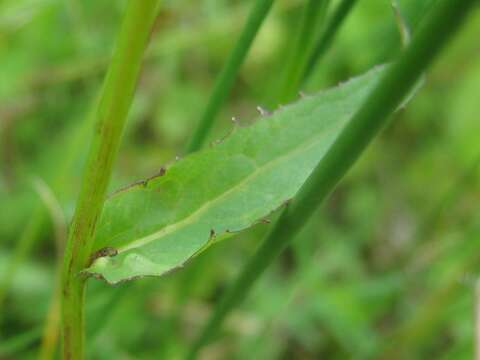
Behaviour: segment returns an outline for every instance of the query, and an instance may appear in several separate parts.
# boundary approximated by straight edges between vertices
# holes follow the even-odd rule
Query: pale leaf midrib
[[[200,207],[183,219],[166,226],[160,230],[136,240],[123,247],[118,248],[118,252],[121,253],[136,248],[144,246],[149,243],[167,235],[186,225],[190,224],[197,218],[214,206],[217,203],[258,176],[279,162],[283,161],[287,158],[292,157],[298,153],[302,152],[315,145],[325,137],[329,133],[338,127],[343,123],[340,119],[338,122],[328,129],[324,130],[321,134],[316,134],[292,150],[268,162],[264,163],[261,167],[257,167],[254,171],[232,187],[218,196],[208,201]]]

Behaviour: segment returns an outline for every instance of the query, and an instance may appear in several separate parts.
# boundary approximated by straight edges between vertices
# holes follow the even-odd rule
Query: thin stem
[[[36,179],[35,182],[37,190],[48,210],[53,223],[56,248],[56,261],[55,268],[54,287],[47,313],[44,330],[39,352],[39,360],[49,360],[54,358],[57,345],[60,327],[61,303],[61,276],[63,252],[67,235],[67,227],[64,215],[60,204],[56,198],[52,190],[40,179]]]
[[[459,27],[472,7],[476,4],[476,0],[443,0],[433,12],[416,35],[410,45],[386,74],[339,136],[302,187],[293,201],[282,214],[272,230],[254,255],[248,262],[232,285],[227,291],[216,307],[211,317],[190,350],[189,358],[194,359],[200,349],[216,332],[226,315],[244,299],[249,290],[264,271],[292,240],[316,209],[324,200],[386,123],[388,118],[401,103],[436,56]]]
[[[305,71],[312,48],[315,37],[324,19],[330,0],[309,0],[305,7],[300,29],[295,42],[293,49],[290,53],[289,60],[286,67],[284,81],[279,98],[280,103],[290,102],[295,97],[301,83],[302,76]]]
[[[242,65],[259,29],[267,15],[273,3],[273,0],[257,0],[253,8],[250,13],[245,26],[235,46],[230,54],[217,79],[212,93],[198,125],[193,135],[187,148],[187,153],[193,152],[199,149],[204,143],[209,132],[213,126],[214,120],[224,102],[229,94],[241,65]]]
[[[200,127],[208,126],[203,136],[205,139],[213,123],[215,117],[228,94],[234,79],[257,32],[268,12],[274,0],[264,1],[260,0],[252,12],[237,46],[232,52],[232,56],[235,60],[239,59],[238,55],[234,55],[235,51],[238,53],[240,49],[244,49],[245,53],[242,60],[234,70],[228,72],[229,78],[226,74],[226,65],[218,80],[217,84],[208,104],[196,133],[200,133]],[[45,210],[42,205],[38,205],[38,208],[34,210],[27,225],[15,247],[14,252],[7,265],[7,269],[0,277],[0,325],[2,321],[3,305],[6,296],[19,265],[27,257],[38,238],[39,233],[46,219]],[[90,72],[90,68],[95,69],[108,63],[107,59],[97,59],[87,66]],[[75,78],[84,75],[84,66],[80,66],[80,71],[73,71],[69,68],[61,73],[73,74]],[[55,180],[55,190],[61,187],[66,175],[62,171],[61,174]],[[82,129],[81,134],[75,143],[83,145],[85,141],[84,136],[85,131]],[[191,147],[188,152],[196,151],[201,145]],[[211,125],[201,125],[210,118],[211,120]],[[66,169],[72,160],[70,157],[64,167]],[[58,80],[60,73],[55,76],[48,77],[50,79],[54,78]],[[74,153],[79,146],[73,145]],[[245,38],[248,34],[252,37],[249,39]],[[227,81],[230,81],[230,85],[225,85]],[[151,51],[147,55],[152,56]],[[218,98],[224,96],[223,100]],[[232,61],[230,67],[233,68]],[[88,121],[88,126],[90,126],[90,121]],[[203,143],[203,139],[199,142]]]
[[[342,0],[337,6],[329,19],[325,28],[318,39],[310,56],[304,72],[302,76],[302,83],[311,75],[316,65],[327,51],[332,43],[339,29],[355,4],[357,0]]]
[[[129,0],[126,12],[117,40],[115,51],[105,80],[96,115],[96,123],[77,204],[65,250],[62,278],[62,302],[64,353],[64,359],[84,359],[84,294],[86,278],[79,273],[88,265],[93,243],[96,224],[102,210],[107,187],[110,179],[113,163],[117,153],[126,118],[132,101],[141,65],[141,62],[155,18],[159,0]]]

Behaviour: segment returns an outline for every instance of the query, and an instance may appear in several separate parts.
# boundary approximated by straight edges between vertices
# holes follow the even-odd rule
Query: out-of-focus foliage
[[[480,85],[480,14],[478,10],[426,77],[425,86],[369,150],[274,268],[270,269],[243,306],[228,321],[221,336],[201,354],[206,359],[311,359],[376,358],[472,358],[473,349],[473,291],[479,272],[478,252],[480,229],[476,210],[480,194],[478,161],[480,154],[478,111]],[[53,192],[70,220],[89,136],[89,114],[106,67],[125,2],[97,0],[80,1],[6,0],[0,3],[0,241],[0,279],[20,239],[30,230],[34,249],[20,263],[1,309],[0,358],[29,359],[37,355],[45,318],[54,288],[58,224],[53,226],[51,211],[45,211],[45,196],[34,184],[40,177]],[[157,172],[160,167],[180,156],[206,102],[213,83],[253,2],[249,1],[204,0],[194,1],[166,1],[157,22],[111,185],[111,191]],[[147,278],[114,287],[95,281],[90,282],[87,297],[87,335],[89,359],[174,359],[182,355],[224,289],[269,228],[261,223],[233,240],[223,242],[192,261],[188,266],[161,279]],[[243,125],[256,118],[256,106],[273,107],[283,79],[282,72],[301,18],[304,0],[278,0],[261,30],[211,137],[211,142],[228,134],[233,116]],[[308,93],[333,85],[395,56],[400,50],[399,36],[388,1],[359,1],[304,90]],[[435,0],[402,0],[399,5],[412,27]],[[30,222],[36,212],[43,214],[35,227]]]

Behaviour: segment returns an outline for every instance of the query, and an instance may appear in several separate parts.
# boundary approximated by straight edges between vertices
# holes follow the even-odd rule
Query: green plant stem
[[[84,294],[86,279],[80,272],[88,265],[93,243],[96,224],[102,210],[106,192],[126,119],[133,97],[141,66],[141,62],[155,18],[159,2],[158,0],[129,0],[126,12],[118,37],[112,60],[105,80],[97,110],[95,127],[78,200],[65,250],[62,278],[63,351],[65,359],[84,359]]]
[[[315,37],[323,22],[330,0],[309,0],[305,7],[300,29],[295,41],[293,48],[289,54],[289,60],[285,69],[285,75],[284,82],[280,89],[281,92],[278,99],[280,103],[290,102],[296,95],[301,83],[302,77],[310,55]]]
[[[222,73],[203,116],[201,124],[210,119],[212,123],[220,107],[227,96],[232,83],[260,26],[272,5],[273,0],[260,0],[252,12],[242,35],[237,46],[232,53],[233,60],[231,62],[229,74],[225,74],[226,68]],[[37,205],[41,208],[34,211],[14,250],[14,253],[7,266],[7,270],[0,276],[0,324],[2,316],[3,302],[18,267],[28,255],[39,236],[39,232],[45,222],[46,216],[42,205]],[[58,81],[59,77],[62,81],[68,81],[81,79],[85,74],[89,75],[96,72],[108,63],[108,59],[102,57],[75,67],[70,65],[54,69],[54,76],[40,77],[44,81]],[[60,188],[66,176],[62,171],[61,175],[56,179],[54,189]],[[243,58],[235,68],[233,68],[233,61],[239,59],[238,55],[233,56],[235,50],[238,54],[240,50],[244,51]],[[82,128],[82,135],[75,142],[83,146],[85,141],[83,133],[87,133]],[[206,138],[211,127],[211,124],[203,136]],[[155,54],[155,48],[152,55],[152,51],[145,55],[150,57]],[[69,158],[65,169],[73,159]],[[189,152],[197,150],[195,145]],[[226,88],[226,81],[231,81]],[[232,23],[230,18],[228,24]],[[191,39],[193,34],[189,34]],[[78,146],[74,146],[75,151]],[[223,95],[223,99],[219,100]],[[88,125],[90,128],[90,120]]]
[[[54,233],[56,246],[56,257],[54,281],[54,286],[45,321],[44,329],[39,350],[39,360],[49,360],[54,359],[58,341],[60,329],[61,307],[61,276],[63,255],[63,251],[67,235],[67,228],[64,215],[60,205],[52,192],[48,193],[49,189],[47,189],[45,183],[45,189],[37,185],[40,191],[44,192],[39,194],[42,196],[46,206],[49,210],[51,216],[54,229]]]
[[[51,301],[48,308],[42,335],[38,358],[40,360],[49,360],[54,359],[55,352],[57,348],[60,319],[60,306],[61,308],[60,299],[61,299],[59,271],[62,268],[56,264],[57,269],[54,282],[55,283]]]
[[[259,29],[267,15],[273,3],[273,0],[257,0],[252,10],[249,15],[245,26],[234,48],[230,54],[216,82],[212,93],[198,125],[193,135],[187,148],[187,153],[193,152],[199,149],[204,143],[209,132],[213,125],[215,117],[229,94],[238,72],[254,40]]]
[[[411,44],[393,65],[342,132],[302,187],[293,201],[283,212],[272,230],[254,255],[247,263],[238,277],[219,302],[210,318],[191,348],[188,356],[189,360],[195,358],[200,349],[217,331],[226,315],[242,301],[254,283],[299,231],[315,210],[332,190],[386,123],[388,118],[402,102],[420,78],[422,74],[462,23],[471,8],[476,4],[476,0],[442,0],[434,10],[413,39]]]
[[[318,39],[310,56],[304,72],[302,76],[302,83],[311,75],[316,65],[329,48],[333,41],[339,29],[358,0],[341,0],[333,12],[327,23],[325,28]]]

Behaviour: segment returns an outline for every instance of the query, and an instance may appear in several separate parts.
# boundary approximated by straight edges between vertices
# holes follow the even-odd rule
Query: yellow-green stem
[[[126,119],[133,97],[141,65],[143,55],[156,16],[159,0],[130,0],[127,5],[126,12],[117,40],[113,56],[103,87],[96,114],[95,125],[80,192],[66,246],[62,276],[62,311],[63,351],[65,359],[84,359],[84,295],[86,278],[80,273],[88,264],[93,243],[96,224],[102,210],[106,192]]]

